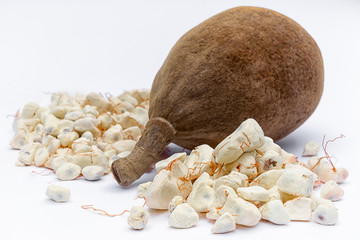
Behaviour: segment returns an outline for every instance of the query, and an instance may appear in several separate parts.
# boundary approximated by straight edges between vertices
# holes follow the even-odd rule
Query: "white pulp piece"
[[[290,216],[290,220],[295,221],[310,221],[311,217],[311,213],[312,209],[311,208],[312,204],[312,200],[308,198],[300,197],[302,198],[297,198],[287,201],[284,205],[285,209],[289,215]]]
[[[130,214],[128,218],[127,217],[127,221],[130,227],[136,230],[143,230],[148,222],[150,214],[149,213],[144,207],[140,206],[133,206],[130,211]]]
[[[236,229],[236,223],[234,218],[230,213],[226,212],[217,219],[214,225],[211,230],[213,234],[214,233],[216,234],[227,233],[233,231]]]
[[[280,169],[283,167],[284,161],[282,156],[281,153],[278,152],[273,150],[268,150],[260,157],[256,160],[259,162],[260,168],[263,172],[264,171],[272,169]]]
[[[284,169],[279,170],[277,169],[272,169],[263,173],[252,181],[250,184],[250,186],[260,186],[266,189],[270,189],[275,186],[277,182],[280,177],[285,171]]]
[[[189,193],[189,189],[191,189],[191,183],[190,181],[183,184],[181,189],[179,189],[178,183],[182,184],[182,182],[177,180],[170,171],[163,169],[155,176],[153,181],[146,195],[146,199],[147,199],[146,203],[149,208],[158,209],[168,209],[168,205],[172,198],[178,195],[187,197]]]
[[[238,188],[237,191],[238,196],[246,200],[253,202],[266,202],[269,200],[269,196],[268,192],[265,188],[258,186],[252,186],[248,187]]]
[[[220,177],[214,180],[213,187],[216,190],[218,186],[222,185],[226,185],[231,187],[235,190],[240,187],[246,187],[248,183],[247,180],[248,179],[247,175],[240,173],[236,171],[232,171],[227,175]]]
[[[254,149],[253,151],[244,153],[235,161],[229,164],[225,165],[225,168],[229,169],[231,171],[238,171],[243,174],[247,175],[249,177],[253,176],[257,174],[258,170],[256,166],[256,158],[255,160],[256,155],[256,151]]]
[[[283,204],[280,200],[272,200],[260,207],[260,211],[262,216],[262,219],[269,221],[275,224],[282,225],[290,223],[290,217]]]
[[[96,120],[90,117],[86,117],[81,119],[76,120],[74,125],[74,129],[81,134],[82,133],[87,132],[85,131],[90,131],[94,136],[98,136],[100,135],[100,131],[96,128]]]
[[[20,130],[16,132],[13,138],[10,143],[10,146],[15,149],[20,149],[24,146],[28,144],[32,143],[32,139],[30,134],[26,131],[24,130]]]
[[[47,187],[46,194],[49,198],[56,202],[66,202],[69,200],[70,196],[70,190],[67,188],[60,186],[52,184]]]
[[[104,112],[108,111],[110,107],[111,107],[109,102],[108,102],[98,94],[94,92],[91,92],[86,95],[86,102],[91,105],[96,107],[98,112]]]
[[[230,195],[234,197],[237,197],[237,195],[234,189],[233,188],[226,185],[221,185],[217,187],[215,193],[215,209],[216,207],[218,208],[222,207],[225,203],[228,196]]]
[[[79,176],[81,172],[81,167],[75,164],[71,163],[66,163],[62,165],[56,170],[56,173],[57,177],[61,180],[72,180]]]
[[[185,199],[181,196],[175,196],[170,202],[168,208],[168,210],[171,214],[175,208],[179,205],[185,202]]]
[[[215,162],[220,163],[230,163],[236,161],[244,152],[248,152],[253,150],[263,145],[264,141],[264,135],[263,131],[257,122],[253,119],[247,119],[231,134],[221,142],[217,145],[213,152],[215,158]]]
[[[89,139],[85,137],[80,137],[73,142],[71,146],[72,149],[74,154],[81,153],[90,152],[91,150],[91,143]]]
[[[343,197],[344,193],[343,189],[333,180],[330,180],[323,185],[321,189],[321,193],[320,194],[321,198],[327,199],[333,201],[337,201],[341,199]]]
[[[149,189],[152,183],[153,182],[148,181],[150,182],[143,183],[138,185],[137,190],[137,196],[140,197],[144,197],[146,196]]]
[[[220,209],[219,214],[221,215],[225,213],[225,212],[229,212],[234,218],[237,224],[239,224],[245,226],[254,226],[259,222],[261,218],[261,214],[257,207],[253,204],[242,199],[238,197],[234,197],[229,195],[223,207]]]
[[[75,140],[79,138],[79,134],[76,132],[63,132],[58,135],[58,139],[59,139],[62,146],[65,147],[70,147]]]
[[[31,143],[26,145],[21,148],[19,153],[18,160],[26,165],[32,165],[34,160],[34,157],[37,151],[41,146],[41,144],[39,143]]]
[[[132,140],[121,140],[114,142],[112,145],[113,149],[115,149],[117,153],[118,154],[125,151],[129,151],[131,152],[134,148],[136,144],[136,141]]]
[[[46,147],[42,147],[37,150],[35,155],[34,156],[34,165],[37,166],[43,166],[45,163],[49,158],[49,153]]]
[[[285,171],[279,178],[277,182],[278,189],[282,192],[288,194],[295,196],[304,196],[306,197],[311,195],[315,181],[314,175],[311,171],[304,167],[300,165],[292,165],[286,167]]]
[[[141,129],[137,126],[132,126],[134,127],[130,127],[122,131],[123,137],[124,139],[137,140],[141,135]]]
[[[177,228],[189,228],[197,224],[199,220],[199,216],[197,212],[187,203],[184,203],[177,206],[170,215],[169,218],[168,222],[170,226]]]
[[[155,164],[155,170],[158,172],[163,169],[170,167],[169,164],[173,163],[173,162],[178,160],[182,162],[186,159],[186,155],[187,156],[185,152],[180,152],[182,153],[176,153],[165,159],[160,161]]]
[[[116,142],[120,140],[123,140],[123,136],[122,132],[123,130],[121,125],[119,124],[117,124],[111,127],[103,133],[102,138],[104,142],[109,143],[111,144]]]
[[[208,211],[214,206],[215,200],[215,190],[211,187],[213,183],[213,182],[208,173],[204,172],[194,183],[192,189],[192,190],[187,199],[188,204],[194,208],[196,212],[204,212]]]
[[[312,140],[310,141],[304,146],[304,150],[302,156],[310,157],[311,156],[316,156],[318,152],[320,147],[319,144]]]
[[[334,205],[326,204],[320,204],[314,211],[312,214],[312,219],[317,223],[324,225],[333,225],[337,223],[338,219],[338,212],[335,206]]]
[[[39,105],[38,104],[33,102],[30,102],[28,103],[24,106],[22,111],[21,116],[26,119],[29,119],[34,117],[36,112],[39,108]]]
[[[101,179],[104,175],[104,171],[103,167],[93,165],[95,166],[87,166],[83,168],[81,172],[85,179],[88,180],[92,181]]]
[[[270,189],[268,191],[269,197],[269,201],[276,200],[282,200],[281,193],[278,189],[277,185],[274,186]]]

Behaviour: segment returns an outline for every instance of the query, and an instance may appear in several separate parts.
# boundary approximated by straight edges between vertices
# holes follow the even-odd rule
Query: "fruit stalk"
[[[117,182],[122,186],[128,186],[143,175],[152,163],[158,160],[159,155],[163,152],[166,146],[174,139],[176,131],[172,124],[165,119],[160,117],[154,117],[149,120],[141,137],[131,154],[124,158],[119,159],[113,162],[111,167],[113,175]]]

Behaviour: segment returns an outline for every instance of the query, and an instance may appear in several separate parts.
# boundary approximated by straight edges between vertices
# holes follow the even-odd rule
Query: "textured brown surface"
[[[150,94],[149,123],[156,117],[163,119],[162,125],[169,130],[173,126],[174,132],[164,129],[159,125],[156,129],[161,132],[162,138],[153,137],[156,122],[152,123],[153,129],[150,134],[143,135],[134,150],[128,158],[114,162],[112,169],[119,184],[128,185],[140,177],[164,147],[171,141],[186,148],[191,149],[201,144],[208,144],[214,147],[237,128],[247,118],[257,119],[265,134],[276,141],[286,136],[298,127],[312,114],[319,102],[322,94],[324,74],[321,52],[312,37],[297,23],[285,16],[271,10],[253,7],[238,7],[220,13],[198,25],[182,36],[171,50],[163,65],[156,75]],[[144,150],[141,146],[152,146],[158,144],[156,150],[149,147]],[[156,144],[151,141],[165,141]]]
[[[170,124],[164,119],[158,117],[154,117],[148,122],[140,140],[137,143],[134,149],[128,157],[117,160],[112,163],[112,171],[113,175],[116,180],[120,185],[125,186],[129,185],[142,176],[152,163],[153,163],[157,160],[159,155],[163,152],[165,148],[171,141],[174,137],[175,133],[175,130],[171,124]]]
[[[173,142],[190,149],[200,144],[206,143],[214,147],[218,143],[237,128],[241,122],[251,117],[257,120],[263,129],[265,134],[276,141],[284,137],[300,126],[312,113],[318,104],[322,95],[324,74],[321,52],[312,37],[298,24],[289,18],[271,10],[253,7],[238,7],[220,13],[198,25],[182,36],[172,49],[156,76],[151,91],[149,117],[161,116],[171,122],[177,131]]]

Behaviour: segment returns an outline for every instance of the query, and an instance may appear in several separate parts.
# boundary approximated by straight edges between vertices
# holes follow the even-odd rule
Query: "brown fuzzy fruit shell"
[[[291,19],[272,10],[255,7],[238,7],[220,13],[203,22],[183,35],[171,50],[163,65],[157,74],[153,83],[150,96],[149,118],[161,117],[167,120],[172,124],[176,131],[173,142],[186,148],[191,149],[201,144],[208,144],[213,147],[236,129],[246,118],[254,118],[264,130],[265,135],[271,137],[276,141],[286,136],[297,128],[312,114],[319,102],[323,91],[324,71],[321,53],[315,41],[301,26]]]

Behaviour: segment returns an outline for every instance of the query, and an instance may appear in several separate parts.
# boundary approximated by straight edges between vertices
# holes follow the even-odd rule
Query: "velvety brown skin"
[[[319,102],[323,91],[324,75],[322,55],[314,39],[297,23],[285,16],[268,9],[253,7],[238,7],[220,13],[198,25],[182,36],[172,49],[156,76],[151,89],[149,114],[150,118],[159,116],[168,120],[177,131],[173,142],[186,148],[191,149],[198,145],[206,143],[213,147],[236,129],[240,123],[248,118],[254,118],[264,130],[265,135],[272,138],[276,141],[284,137],[296,129],[312,114]]]
[[[312,114],[319,102],[323,91],[324,71],[321,53],[316,43],[308,33],[297,23],[285,16],[268,9],[253,7],[238,7],[220,13],[198,25],[182,36],[171,50],[163,65],[156,75],[150,94],[149,121],[145,131],[152,125],[152,134],[143,135],[130,155],[113,163],[112,170],[115,178],[120,185],[128,185],[140,177],[166,146],[171,141],[186,148],[191,149],[204,143],[214,147],[237,128],[245,119],[254,118],[264,130],[265,135],[277,140],[281,139],[297,128]],[[165,140],[158,139],[155,134],[163,136]],[[151,148],[157,140],[156,150]],[[162,127],[155,127],[160,121]]]

